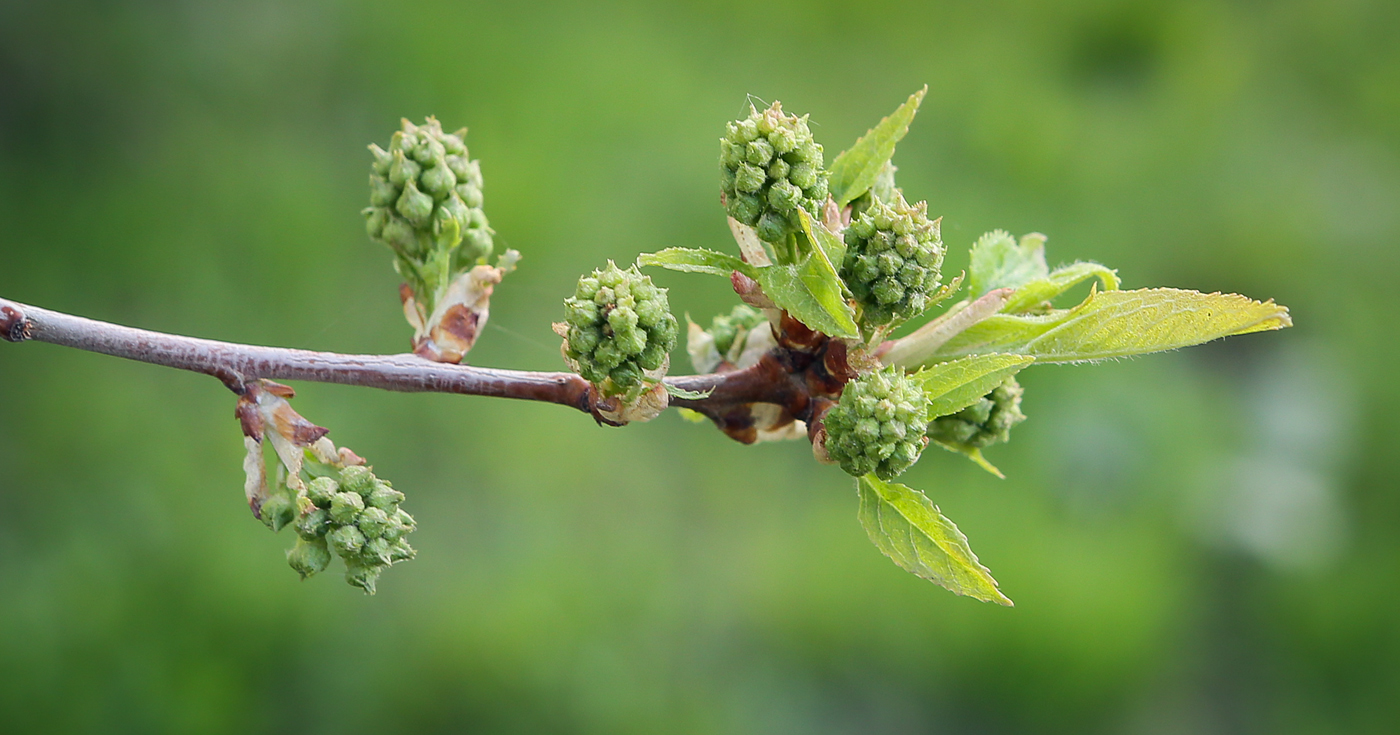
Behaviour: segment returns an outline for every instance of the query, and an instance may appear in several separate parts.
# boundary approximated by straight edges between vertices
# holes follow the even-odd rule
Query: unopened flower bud
[[[356,527],[352,525],[343,525],[329,532],[326,537],[327,542],[332,550],[343,558],[348,558],[358,553],[362,548],[366,540],[362,532]]]
[[[756,229],[760,238],[770,242],[778,242],[802,228],[797,210],[804,209],[817,218],[828,196],[827,183],[821,147],[812,142],[807,119],[783,114],[780,103],[775,104],[762,111],[752,108],[749,118],[728,124],[726,136],[720,140],[721,186],[729,216]]]
[[[287,552],[287,559],[290,566],[304,579],[322,571],[327,567],[331,559],[331,554],[324,539],[318,538],[308,540],[308,538],[299,538],[295,546]]]
[[[597,385],[604,396],[620,395],[639,388],[645,381],[659,380],[669,354],[675,344],[679,324],[670,312],[666,289],[658,288],[634,266],[623,271],[610,260],[606,267],[580,279],[574,297],[565,300],[565,320],[555,328],[565,338],[564,353],[582,377]]]
[[[341,492],[334,495],[329,511],[331,519],[338,524],[351,524],[364,508],[364,502],[361,496],[352,492]]]
[[[882,479],[889,480],[903,472],[917,459],[926,443],[925,435],[928,403],[920,385],[898,368],[889,368],[859,377],[845,386],[839,402],[827,412],[823,421],[827,437],[825,447],[828,456],[839,463],[847,473],[859,477],[873,472]]]
[[[847,248],[840,274],[861,307],[862,324],[881,326],[902,322],[918,315],[931,306],[933,294],[938,290],[944,250],[940,237],[938,223],[927,219],[925,202],[910,207],[897,192],[891,204],[877,199],[847,229],[844,236]]]
[[[292,497],[283,493],[277,493],[270,496],[264,501],[259,509],[259,516],[263,523],[276,533],[296,518],[296,505]]]

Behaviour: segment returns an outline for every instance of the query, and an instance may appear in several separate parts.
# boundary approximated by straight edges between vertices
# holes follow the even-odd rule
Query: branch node
[[[16,343],[31,339],[33,334],[33,322],[26,317],[19,309],[9,305],[0,307],[0,336],[8,341]]]

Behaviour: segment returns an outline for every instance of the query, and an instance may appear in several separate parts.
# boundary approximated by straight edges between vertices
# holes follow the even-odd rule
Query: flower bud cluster
[[[766,242],[782,242],[788,235],[801,230],[799,207],[818,217],[828,197],[827,173],[824,168],[822,146],[814,141],[805,116],[801,118],[783,114],[780,103],[776,103],[761,112],[752,107],[749,118],[728,123],[726,136],[721,139],[721,183],[729,216],[744,224],[755,228],[759,237]]]
[[[364,466],[349,466],[340,470],[338,478],[318,477],[307,484],[303,513],[295,524],[299,542],[288,553],[288,563],[305,578],[324,570],[330,562],[332,551],[345,562],[347,582],[373,594],[378,577],[384,568],[394,563],[412,558],[416,553],[404,537],[417,528],[414,519],[399,507],[405,496]]]
[[[844,471],[858,477],[874,472],[880,479],[889,480],[900,474],[917,460],[927,442],[925,435],[928,422],[928,402],[919,383],[894,366],[859,377],[846,385],[838,403],[825,414],[824,425],[827,436],[825,447],[827,454],[839,463]]]
[[[1026,416],[1020,410],[1023,389],[1013,377],[1008,380],[971,406],[955,414],[935,419],[928,432],[931,438],[942,443],[965,449],[980,449],[996,443],[1008,441],[1011,428],[1025,420]]]
[[[465,129],[445,134],[436,118],[429,117],[421,127],[403,119],[401,131],[395,132],[387,151],[371,143],[370,207],[364,210],[368,236],[389,246],[403,262],[395,262],[402,276],[419,286],[423,279],[420,270],[436,252],[451,251],[452,271],[463,271],[483,261],[493,250],[492,232],[483,210],[482,177],[478,161],[470,160],[464,143]]]
[[[657,287],[634,266],[622,271],[610,260],[606,267],[580,279],[574,296],[565,300],[565,321],[555,328],[565,339],[563,353],[579,374],[597,386],[604,396],[614,396],[634,392],[646,382],[653,383],[663,375],[669,363],[669,354],[676,344],[678,322],[670,312],[666,289]]]
[[[847,248],[840,274],[862,308],[861,319],[864,324],[882,326],[903,321],[919,315],[932,305],[932,296],[940,284],[940,271],[945,251],[941,240],[938,222],[927,219],[925,201],[912,206],[897,195],[892,203],[876,200],[846,229],[844,237]]]

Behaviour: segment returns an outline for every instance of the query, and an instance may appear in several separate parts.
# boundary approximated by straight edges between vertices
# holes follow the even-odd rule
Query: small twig
[[[295,380],[359,386],[402,392],[439,392],[541,401],[572,407],[597,417],[597,395],[587,381],[574,373],[521,371],[432,362],[411,354],[389,355],[353,355],[230,343],[162,333],[102,322],[0,299],[0,334],[10,341],[35,340],[213,376],[237,394],[256,379]],[[757,365],[750,369],[721,374],[676,377],[667,380],[683,390],[712,391],[706,399],[672,401],[674,405],[692,408],[718,421],[731,406],[759,401],[784,402],[792,387],[789,378]]]

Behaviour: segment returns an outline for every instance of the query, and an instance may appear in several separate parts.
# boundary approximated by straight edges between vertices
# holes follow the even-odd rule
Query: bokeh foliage
[[[1400,272],[1400,9],[1391,2],[1093,2],[531,5],[436,3],[0,2],[0,295],[84,315],[198,336],[352,352],[407,349],[388,253],[362,233],[367,142],[384,140],[401,116],[469,126],[498,242],[525,255],[498,295],[473,364],[561,369],[551,323],[581,272],[668,246],[732,248],[716,192],[717,139],[753,96],[813,117],[817,139],[838,151],[925,82],[929,96],[896,157],[904,190],[940,215],[954,275],[970,242],[991,228],[1048,233],[1050,260],[1090,259],[1119,267],[1126,289],[1157,284],[1273,297],[1293,308],[1295,330],[1090,369],[1048,366],[1022,373],[1029,419],[993,458],[1010,479],[1000,482],[955,455],[931,456],[905,477],[956,518],[1018,606],[1009,611],[945,594],[895,568],[863,538],[849,481],[797,443],[746,448],[674,417],[616,432],[554,406],[301,385],[297,407],[409,491],[420,556],[370,597],[323,579],[301,584],[243,502],[234,398],[209,379],[39,344],[0,347],[0,713],[12,732],[632,732],[1381,733],[1393,729],[1400,676],[1400,514],[1395,331],[1384,302]],[[734,301],[715,280],[661,273],[675,309],[704,322]]]

